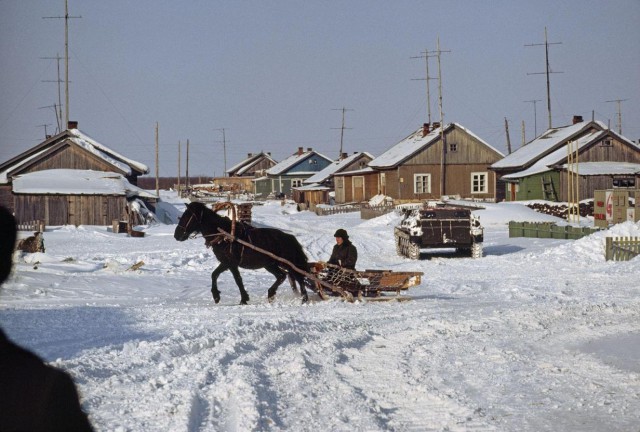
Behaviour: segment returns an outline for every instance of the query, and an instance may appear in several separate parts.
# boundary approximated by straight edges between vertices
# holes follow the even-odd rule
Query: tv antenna
[[[609,100],[604,102],[609,103],[615,102],[617,103],[617,107],[618,127],[618,133],[622,135],[622,123],[621,106],[621,102],[627,101],[629,99],[618,99],[614,100]]]
[[[523,102],[529,103],[533,103],[534,111],[534,138],[537,137],[537,116],[536,103],[542,100],[528,100]]]
[[[68,125],[69,119],[69,54],[68,49],[69,45],[68,36],[68,23],[70,18],[83,18],[80,16],[70,16],[68,10],[68,0],[65,0],[65,16],[59,16],[43,17],[43,19],[65,19],[65,86],[65,124]]]
[[[58,90],[58,105],[57,105],[59,112],[56,111],[56,118],[59,132],[62,131],[61,125],[62,117],[61,88],[59,84],[63,82],[60,77],[60,60],[63,58],[56,54],[56,57],[41,57],[41,59],[55,59],[57,62],[57,80],[45,80],[42,82],[56,82]]]
[[[548,128],[551,129],[552,127],[551,101],[550,94],[550,73],[564,73],[562,72],[555,72],[551,70],[549,60],[549,46],[552,45],[562,44],[562,42],[548,42],[547,32],[547,28],[545,25],[545,42],[536,44],[528,44],[524,46],[545,46],[545,54],[546,70],[545,72],[527,73],[527,75],[546,74],[547,99],[548,119]]]
[[[425,63],[426,69],[425,74],[425,78],[416,78],[411,80],[422,81],[426,81],[426,87],[427,109],[427,122],[431,125],[431,104],[429,80],[436,79],[429,76],[429,57],[434,57],[439,54],[431,54],[427,48],[418,56],[409,57],[412,59],[425,59]]]
[[[347,129],[353,129],[351,128],[346,128],[345,125],[345,112],[348,111],[355,111],[352,109],[348,109],[343,106],[342,108],[338,109],[331,109],[333,110],[342,111],[342,124],[340,128],[331,128],[334,129],[339,129],[341,130],[340,143],[340,147],[338,159],[340,160],[342,158],[343,152],[343,144],[344,130]]]

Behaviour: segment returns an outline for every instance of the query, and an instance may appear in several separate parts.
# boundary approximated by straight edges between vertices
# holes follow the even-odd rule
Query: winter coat
[[[71,378],[67,373],[47,365],[38,356],[10,342],[0,328],[0,431],[93,431],[86,415],[81,409],[76,388]]]
[[[350,269],[355,269],[357,258],[357,250],[355,246],[348,240],[344,240],[341,245],[336,244],[333,248],[331,256],[328,262],[330,264],[338,265],[345,268]]]

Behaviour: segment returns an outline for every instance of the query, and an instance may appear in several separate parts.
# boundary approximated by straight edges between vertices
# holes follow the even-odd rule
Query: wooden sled
[[[423,272],[394,272],[390,270],[375,270],[369,269],[362,271],[346,269],[332,264],[318,262],[311,263],[313,279],[307,278],[307,287],[318,293],[321,298],[325,299],[335,294],[335,291],[325,289],[326,284],[317,284],[314,279],[320,280],[334,287],[339,287],[356,298],[369,301],[392,300],[400,301],[409,299],[406,297],[402,297],[400,293],[420,284]]]

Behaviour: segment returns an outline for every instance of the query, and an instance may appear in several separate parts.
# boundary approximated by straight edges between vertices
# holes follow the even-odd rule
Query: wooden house
[[[49,138],[32,148],[5,162],[0,165],[0,203],[14,212],[16,219],[20,223],[36,220],[44,221],[48,225],[74,224],[109,225],[115,219],[122,217],[128,201],[138,196],[152,199],[149,195],[135,186],[139,175],[148,173],[149,169],[146,165],[132,160],[99,143],[77,129],[77,122],[69,122],[69,129]],[[74,181],[79,187],[69,187]],[[110,187],[104,187],[103,183],[111,183]]]
[[[302,147],[298,147],[298,151],[281,162],[266,170],[265,176],[255,179],[255,194],[264,198],[272,194],[278,196],[278,195],[291,196],[294,187],[299,187],[303,185],[303,181],[322,170],[332,163],[332,160],[310,148],[305,151]]]
[[[267,170],[278,163],[272,158],[270,153],[261,152],[254,154],[249,152],[246,158],[226,171],[226,177],[213,177],[213,184],[221,191],[244,192],[254,192],[255,183],[253,180],[265,175]]]
[[[365,168],[374,157],[368,152],[356,152],[351,155],[343,154],[339,160],[332,163],[322,170],[307,179],[303,181],[303,185],[293,189],[293,200],[299,203],[304,203],[312,209],[318,204],[326,204],[330,203],[329,194],[335,189],[334,180],[334,176],[342,172],[355,170]]]
[[[495,174],[488,170],[489,166],[503,157],[502,153],[459,124],[453,123],[441,127],[439,123],[432,124],[426,124],[369,163],[367,169],[341,173],[335,176],[336,202],[343,202],[368,200],[378,194],[386,195],[397,201],[410,201],[430,199],[439,199],[443,196],[458,196],[464,199],[496,200]]]
[[[640,176],[640,148],[637,144],[608,128],[602,121],[583,121],[581,116],[574,116],[573,124],[567,126],[551,128],[529,143],[492,165],[490,169],[498,175],[505,191],[505,197],[508,201],[536,199],[554,201],[568,201],[571,174],[578,174],[578,187],[576,195],[580,199],[594,198],[594,190],[619,188],[633,189],[638,187]]]

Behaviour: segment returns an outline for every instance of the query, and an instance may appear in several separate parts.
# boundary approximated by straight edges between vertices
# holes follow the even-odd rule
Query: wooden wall
[[[122,196],[90,195],[14,195],[16,220],[20,223],[36,220],[43,220],[47,226],[70,225],[111,225],[113,219],[126,219],[126,198]]]

